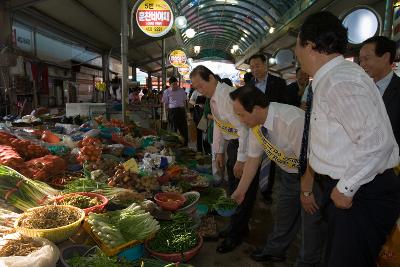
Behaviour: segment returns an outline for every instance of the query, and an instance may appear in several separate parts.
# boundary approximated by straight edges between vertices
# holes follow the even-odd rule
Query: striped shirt
[[[395,140],[386,109],[379,91],[373,81],[360,66],[352,62],[346,61],[342,56],[338,56],[321,67],[314,76],[312,84],[314,94],[310,126],[309,164],[318,173],[326,175],[339,180],[337,186],[338,190],[348,196],[353,196],[361,186],[373,180],[377,174],[383,173],[387,169],[394,167],[399,163],[399,148]]]

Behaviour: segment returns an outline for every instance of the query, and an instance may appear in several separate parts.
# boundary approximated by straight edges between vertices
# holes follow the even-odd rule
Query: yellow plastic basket
[[[139,244],[141,244],[145,241],[133,240],[121,245],[114,248],[111,248],[105,245],[101,240],[91,229],[91,225],[85,219],[83,226],[83,227],[93,239],[103,252],[108,256],[112,256],[116,255],[125,250],[135,246]]]
[[[61,227],[50,229],[31,229],[18,226],[20,221],[23,216],[20,216],[16,221],[14,226],[17,231],[22,234],[27,236],[34,237],[40,237],[45,238],[55,243],[58,243],[68,239],[70,237],[77,232],[81,224],[85,217],[85,213],[83,210],[73,206],[67,205],[60,205],[56,207],[71,209],[77,211],[81,214],[80,218],[75,222]],[[41,207],[37,207],[27,210],[27,212],[38,209],[42,209],[47,206],[43,206]]]

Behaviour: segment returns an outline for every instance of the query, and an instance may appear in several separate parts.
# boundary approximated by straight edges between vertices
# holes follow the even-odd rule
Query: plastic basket
[[[87,232],[93,239],[103,252],[108,256],[114,256],[139,244],[143,244],[143,241],[135,240],[133,240],[121,245],[114,248],[111,248],[105,245],[101,240],[91,229],[91,225],[85,219],[83,226],[83,227]]]
[[[85,215],[88,215],[90,212],[97,213],[103,212],[105,208],[109,201],[106,197],[100,194],[88,192],[76,192],[78,193],[74,193],[66,194],[56,198],[55,201],[55,202],[59,202],[63,200],[65,197],[70,196],[79,195],[86,196],[92,198],[96,198],[103,203],[87,208],[83,209],[84,213],[85,211]]]
[[[85,217],[84,211],[78,208],[72,206],[66,205],[61,205],[57,207],[66,208],[74,210],[79,211],[81,214],[80,218],[75,222],[68,225],[51,229],[31,229],[18,226],[20,221],[23,216],[19,217],[16,221],[14,225],[15,229],[20,233],[27,236],[32,237],[40,237],[45,238],[55,243],[58,243],[68,239],[70,237],[77,232],[81,224]],[[43,206],[41,207],[37,207],[27,210],[30,211],[38,209],[42,209],[47,206]]]

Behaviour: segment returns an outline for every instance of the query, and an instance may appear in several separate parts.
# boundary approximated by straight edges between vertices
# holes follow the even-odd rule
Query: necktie
[[[309,141],[309,134],[310,120],[312,105],[313,95],[313,91],[311,86],[310,86],[308,91],[306,105],[304,128],[301,147],[299,162],[299,177],[303,176],[306,170],[307,166],[307,153]]]
[[[268,184],[271,162],[270,160],[264,152],[261,164],[260,172],[259,177],[259,185],[261,192],[265,191],[268,185]],[[262,125],[261,130],[263,135],[267,138],[268,138],[268,129],[263,126]]]

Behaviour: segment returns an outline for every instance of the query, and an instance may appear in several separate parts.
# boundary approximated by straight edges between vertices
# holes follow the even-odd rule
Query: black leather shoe
[[[237,239],[229,238],[229,237],[225,239],[221,242],[221,244],[217,247],[216,251],[220,253],[227,253],[232,251],[238,246],[242,243],[242,241]]]
[[[251,253],[250,256],[254,261],[261,262],[280,262],[285,261],[286,258],[284,257],[275,256],[264,254],[262,249],[257,249],[257,250]]]

